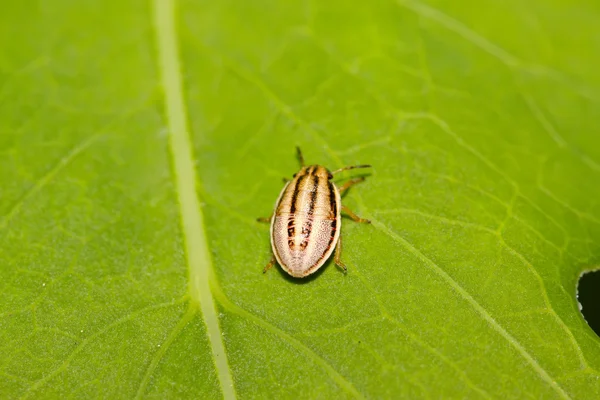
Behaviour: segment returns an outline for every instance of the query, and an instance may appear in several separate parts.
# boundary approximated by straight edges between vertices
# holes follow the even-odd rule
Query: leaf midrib
[[[190,295],[191,306],[199,308],[205,323],[215,365],[222,392],[225,399],[236,399],[233,381],[226,354],[214,301],[209,285],[209,278],[212,268],[212,263],[205,231],[203,217],[196,191],[196,174],[193,160],[192,149],[184,99],[175,22],[175,0],[153,0],[153,12],[160,79],[164,91],[165,103],[165,113],[167,121],[173,173],[180,210],[181,222],[189,272],[188,290]]]

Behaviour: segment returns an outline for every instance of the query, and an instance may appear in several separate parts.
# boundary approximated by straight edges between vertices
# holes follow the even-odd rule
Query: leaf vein
[[[146,387],[156,368],[165,355],[172,344],[179,336],[197,313],[197,308],[190,305],[190,306],[186,312],[172,330],[153,357],[139,385],[135,398],[140,399],[144,395]]]
[[[508,244],[499,230],[493,230],[481,225],[447,218],[422,212],[418,210],[408,209],[395,209],[393,210],[377,212],[375,214],[404,213],[408,213],[418,215],[423,217],[437,220],[444,223],[458,226],[480,230],[488,233],[494,237],[499,241],[500,245],[520,260],[530,271],[537,279],[544,302],[549,314],[559,325],[566,334],[571,342],[583,368],[589,367],[579,344],[568,327],[553,307],[551,302],[548,296],[546,286],[541,276],[535,267],[529,262],[525,256]]]
[[[486,398],[491,398],[489,394],[477,386],[461,368],[451,359],[446,356],[417,335],[413,333],[410,329],[403,324],[390,313],[379,297],[378,292],[373,288],[356,268],[354,269],[356,274],[361,281],[365,286],[375,297],[383,317],[384,318],[392,323],[414,343],[429,353],[434,357],[436,357],[446,364],[458,374],[466,385]]]
[[[111,330],[121,325],[130,321],[146,312],[175,306],[186,300],[186,297],[178,300],[159,304],[142,308],[114,321],[95,333],[83,340],[70,354],[62,363],[61,365],[34,383],[24,394],[21,398],[22,399],[28,398],[31,393],[42,386],[68,367],[72,360],[88,346],[97,339]]]
[[[175,0],[153,0],[154,21],[160,77],[164,92],[165,111],[169,132],[169,144],[171,152],[172,169],[180,208],[180,216],[189,273],[189,281],[188,288],[192,302],[196,303],[201,310],[213,356],[218,378],[225,399],[236,399],[235,390],[212,294],[208,282],[212,273],[212,262],[204,225],[204,218],[196,190],[197,178],[193,159],[191,138],[187,120],[187,113],[184,101],[183,87],[175,21]]]
[[[33,196],[52,181],[57,174],[66,167],[82,152],[86,149],[97,139],[99,135],[93,135],[86,138],[70,150],[63,156],[43,175],[16,201],[2,218],[0,221],[0,230],[3,230],[11,219],[16,215],[25,202]]]
[[[213,281],[211,287],[216,298],[223,307],[229,311],[251,321],[286,341],[299,351],[303,353],[316,364],[325,370],[334,382],[336,382],[341,388],[354,397],[362,400],[364,397],[356,388],[327,361],[320,356],[312,349],[280,328],[274,325],[260,317],[248,311],[234,303],[223,293],[218,283]]]
[[[470,295],[466,290],[445,271],[406,240],[382,223],[376,220],[371,219],[373,226],[401,245],[418,259],[420,260],[449,284],[457,293],[463,297],[488,324],[514,347],[517,352],[525,359],[541,378],[553,388],[561,398],[568,399],[572,399],[564,390],[533,357],[524,346],[519,343],[516,338],[506,331],[477,300]]]

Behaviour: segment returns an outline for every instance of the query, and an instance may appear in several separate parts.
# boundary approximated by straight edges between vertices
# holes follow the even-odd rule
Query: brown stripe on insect
[[[294,240],[296,229],[295,225],[296,221],[295,215],[291,215],[289,216],[287,233],[288,235],[288,245],[290,249],[294,249],[295,247],[295,240]]]
[[[300,244],[300,248],[304,251],[307,247],[310,239],[311,232],[312,234],[313,216],[314,212],[318,194],[319,182],[319,177],[316,175],[312,175],[312,186],[310,189],[309,204],[308,206],[306,219],[302,225],[302,229],[301,232],[303,240]],[[311,167],[311,171],[314,171],[315,167]]]
[[[290,211],[292,214],[296,212],[299,194],[301,185],[306,178],[308,174],[304,174],[299,177],[298,176],[294,189],[293,187],[293,192],[291,200]]]
[[[319,186],[319,176],[317,175],[313,175],[313,185],[311,189],[310,199],[309,204],[308,213],[309,215],[313,215],[317,198]]]
[[[331,221],[331,232],[328,246],[326,247],[329,249],[334,239],[337,228],[337,203],[335,193],[335,189],[332,182],[328,182],[329,192],[329,198],[331,210],[333,217]]]
[[[329,196],[330,210],[330,217],[334,218],[334,220],[337,216],[337,202],[335,193],[335,189],[333,185],[333,183],[328,181]]]
[[[295,249],[295,243],[294,238],[296,230],[295,224],[296,222],[296,218],[295,214],[297,210],[299,201],[299,195],[302,189],[302,184],[308,175],[306,172],[296,178],[295,186],[293,188],[292,197],[291,197],[289,214],[287,226],[288,240],[288,245],[290,249]]]

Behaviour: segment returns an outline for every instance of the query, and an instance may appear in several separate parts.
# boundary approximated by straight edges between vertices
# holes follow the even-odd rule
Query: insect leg
[[[341,210],[344,212],[352,219],[356,222],[363,223],[371,223],[371,221],[367,219],[364,219],[358,216],[354,213],[347,207],[343,205],[342,206]]]
[[[261,217],[257,218],[257,221],[260,222],[266,223],[270,223],[273,217],[273,213],[270,217]]]
[[[340,172],[347,170],[359,168],[369,168],[372,166],[370,165],[354,165],[352,166],[348,166],[332,171],[331,174],[334,175]]]
[[[339,189],[340,194],[347,190],[352,186],[365,180],[365,178],[363,177],[358,178],[352,179],[343,184]]]
[[[300,146],[296,146],[297,155],[299,162],[300,160],[301,167],[304,167],[305,163],[304,164],[304,159],[301,151],[299,147]]]
[[[267,272],[270,268],[272,268],[276,261],[276,259],[274,253],[271,257],[270,261],[268,263],[264,268],[263,270],[263,274]]]
[[[347,273],[347,268],[345,265],[341,260],[342,243],[341,236],[340,236],[338,240],[338,244],[337,244],[334,257],[334,261],[336,265],[342,269],[344,273]]]

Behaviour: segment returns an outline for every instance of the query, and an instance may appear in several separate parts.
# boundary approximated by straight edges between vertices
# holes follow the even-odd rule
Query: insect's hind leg
[[[337,266],[343,270],[344,274],[348,273],[347,272],[347,268],[346,266],[341,260],[342,242],[341,235],[340,235],[335,251],[334,257],[334,261]]]
[[[275,255],[273,253],[270,260],[264,268],[263,270],[263,274],[265,273],[275,265],[276,261]]]
[[[371,222],[370,220],[362,218],[357,215],[353,212],[347,207],[343,205],[342,204],[341,210],[345,213],[353,220],[356,222],[362,223],[366,223],[370,224]]]

